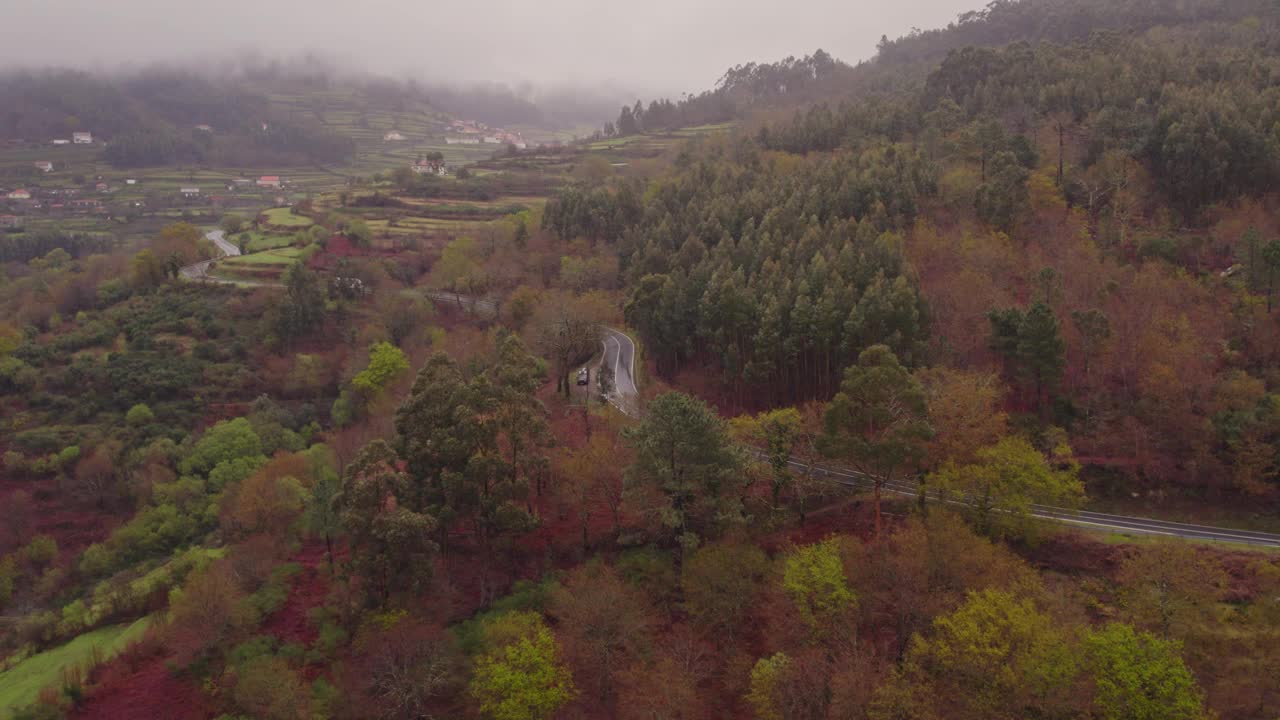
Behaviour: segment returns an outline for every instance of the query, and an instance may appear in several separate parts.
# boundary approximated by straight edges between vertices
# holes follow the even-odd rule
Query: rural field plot
[[[8,717],[11,712],[34,702],[42,689],[58,685],[62,680],[64,671],[70,668],[83,667],[95,661],[105,660],[115,656],[132,642],[140,638],[150,624],[149,616],[132,623],[104,627],[81,635],[63,645],[32,656],[0,674],[0,717]]]
[[[280,208],[272,208],[262,213],[267,224],[273,226],[294,229],[299,229],[309,227],[315,222],[303,215],[294,214],[291,208],[282,207]]]
[[[245,240],[245,248],[248,253],[254,253],[288,247],[293,243],[293,237],[289,235],[266,234],[259,232],[252,232],[243,234],[248,236]],[[233,242],[240,242],[243,235],[238,235],[233,238]]]
[[[273,282],[279,280],[291,266],[310,257],[316,250],[315,245],[306,248],[282,247],[219,260],[210,270],[210,274],[223,279],[245,281]]]

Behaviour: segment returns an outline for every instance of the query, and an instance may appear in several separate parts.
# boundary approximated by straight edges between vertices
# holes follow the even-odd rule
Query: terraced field
[[[209,274],[215,277],[228,280],[255,282],[277,282],[291,266],[308,258],[317,251],[317,247],[312,246],[307,248],[283,247],[223,259],[214,264]]]
[[[115,656],[130,643],[140,638],[150,623],[150,618],[143,618],[133,623],[104,627],[82,635],[63,645],[30,657],[0,674],[0,718],[10,717],[14,710],[34,702],[42,689],[56,685],[62,681],[64,671],[70,668],[83,667]]]
[[[269,209],[263,213],[267,224],[277,227],[299,229],[309,227],[315,223],[311,219],[303,215],[294,214],[290,208],[286,207]]]
[[[266,234],[254,232],[249,234],[248,242],[245,245],[245,250],[249,253],[256,253],[264,251],[287,247],[291,245],[293,241],[293,237],[289,235],[284,235]],[[236,237],[238,242],[239,236]]]

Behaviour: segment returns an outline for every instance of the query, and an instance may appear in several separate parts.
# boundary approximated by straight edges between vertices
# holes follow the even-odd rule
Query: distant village
[[[450,123],[445,140],[447,145],[505,144],[514,146],[518,149],[526,149],[528,145],[520,133],[492,127],[478,121],[462,120],[454,120]],[[409,139],[396,129],[384,133],[383,139],[387,142],[402,142]]]
[[[66,164],[51,160],[38,160],[31,163],[34,173],[29,182],[17,187],[0,187],[0,231],[22,229],[28,217],[104,216],[115,217],[152,210],[198,206],[210,206],[216,209],[261,204],[264,199],[278,206],[289,204],[287,179],[277,175],[229,178],[221,182],[226,192],[210,187],[212,180],[206,177],[202,185],[193,182],[175,187],[172,183],[149,183],[140,177],[110,178],[99,175],[90,178],[74,175],[51,187],[43,187],[38,178],[44,175],[67,170]],[[97,142],[90,131],[73,132],[70,138],[55,138],[44,143],[51,146],[92,145]],[[11,140],[4,143],[11,147],[39,147],[21,140]],[[207,124],[197,124],[192,127],[195,132],[214,133],[214,128]]]
[[[0,187],[0,231],[22,228],[26,216],[50,217],[96,215],[107,217],[160,209],[198,205],[219,208],[248,203],[261,203],[264,195],[278,206],[290,203],[284,193],[288,188],[288,180],[276,175],[232,178],[225,182],[226,194],[210,189],[208,180],[201,186],[193,182],[175,187],[169,183],[150,187],[140,178],[109,179],[102,176],[74,179],[70,188],[64,182],[55,187],[41,187],[40,176],[68,169],[54,159],[32,161],[32,174],[25,186]],[[519,131],[510,131],[473,120],[452,120],[443,141],[448,145],[503,145],[522,150],[531,147]],[[76,131],[68,138],[55,138],[39,144],[18,140],[5,140],[4,145],[14,147],[92,145],[97,143],[91,131]],[[440,152],[432,152],[414,162],[409,169],[420,175],[448,176],[453,172]],[[383,141],[388,143],[407,142],[409,138],[396,129],[384,132]],[[207,124],[197,124],[192,127],[195,132],[214,133],[214,128]],[[560,141],[538,142],[537,147],[560,147]],[[118,199],[115,195],[123,188],[130,191]]]

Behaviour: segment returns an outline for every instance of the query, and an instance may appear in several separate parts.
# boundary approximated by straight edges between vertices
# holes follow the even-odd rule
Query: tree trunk
[[[874,537],[877,545],[881,538],[881,530],[882,526],[881,513],[881,489],[884,481],[877,477],[874,481]]]
[[[1065,127],[1059,123],[1057,130],[1058,130],[1058,158],[1057,181],[1060,188],[1063,186],[1064,178],[1064,139]]]

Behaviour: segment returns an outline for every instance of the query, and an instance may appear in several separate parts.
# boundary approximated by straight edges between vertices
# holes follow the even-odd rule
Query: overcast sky
[[[727,67],[750,61],[770,61],[820,48],[852,63],[871,56],[882,33],[894,38],[914,28],[943,26],[961,12],[986,4],[983,0],[555,0],[77,0],[0,0],[0,65],[7,67],[57,64],[99,68],[219,57],[250,52],[287,58],[318,51],[359,69],[434,80],[531,82],[540,86],[611,83],[643,92],[675,93],[708,89]]]

